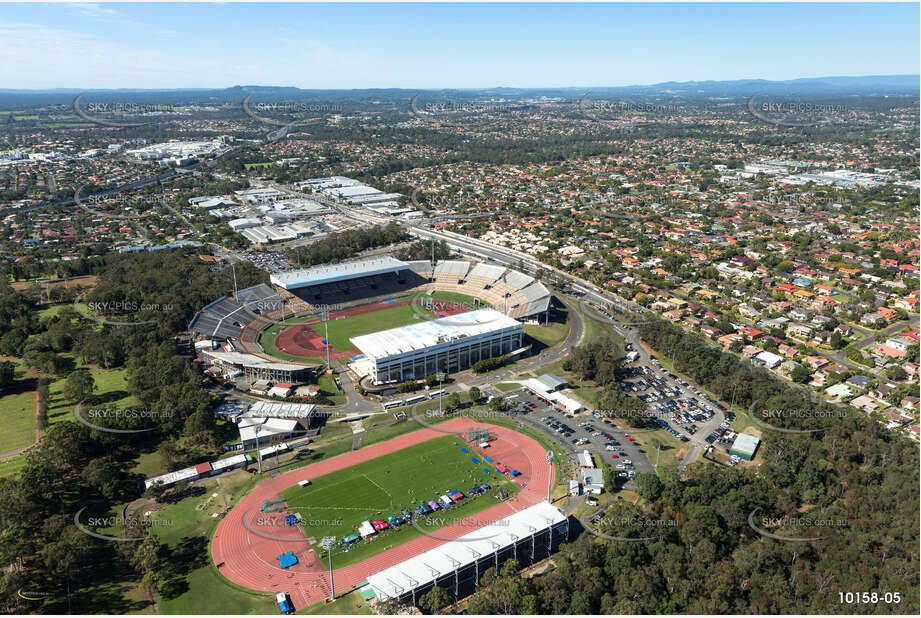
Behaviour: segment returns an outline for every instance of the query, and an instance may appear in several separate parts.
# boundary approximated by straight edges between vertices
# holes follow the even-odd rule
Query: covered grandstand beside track
[[[514,559],[523,567],[548,557],[558,548],[559,544],[568,541],[570,523],[560,510],[544,501],[472,531],[467,534],[369,576],[367,582],[380,602],[396,599],[415,605],[421,596],[436,586],[447,589],[456,601],[476,591],[481,575],[489,568],[500,569],[505,560]]]
[[[352,365],[360,375],[370,375],[377,384],[420,378],[441,371],[450,373],[463,370],[482,360],[508,354],[522,346],[523,327],[518,321],[492,309],[482,309],[351,338],[351,342],[361,351],[364,358]]]

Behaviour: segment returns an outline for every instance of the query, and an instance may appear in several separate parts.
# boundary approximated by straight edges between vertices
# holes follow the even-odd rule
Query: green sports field
[[[310,479],[311,483],[307,488],[295,485],[281,494],[291,512],[300,513],[305,536],[313,543],[318,556],[327,559],[319,544],[323,536],[335,536],[339,539],[356,532],[363,521],[384,520],[404,509],[412,511],[417,504],[434,500],[451,489],[461,491],[466,497],[448,510],[439,512],[432,521],[419,520],[420,528],[436,529],[473,514],[497,503],[495,495],[500,487],[509,496],[516,494],[519,488],[482,461],[475,465],[471,460],[476,454],[460,452],[467,444],[456,436],[444,436],[320,477]],[[336,568],[357,562],[386,549],[421,535],[419,530],[407,524],[397,528],[384,531],[367,541],[360,541],[347,550],[341,547],[334,552],[334,564]],[[467,496],[469,487],[484,482],[491,486],[491,490],[478,497]],[[492,472],[488,475],[482,471],[487,466]]]
[[[337,350],[343,351],[355,348],[349,339],[353,337],[423,321],[425,320],[415,312],[426,313],[429,319],[435,317],[420,308],[413,309],[411,305],[401,305],[381,310],[340,319],[333,319],[328,323],[330,344]],[[325,337],[326,331],[326,324],[318,323],[310,326],[320,337]]]

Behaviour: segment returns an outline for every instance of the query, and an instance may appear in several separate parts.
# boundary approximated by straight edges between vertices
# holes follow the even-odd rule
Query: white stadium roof
[[[288,290],[298,288],[361,277],[401,271],[408,268],[407,263],[389,256],[336,264],[316,266],[310,268],[283,272],[272,274],[270,278],[272,283]]]
[[[350,338],[351,342],[365,355],[374,358],[383,358],[430,347],[458,339],[484,334],[511,327],[522,327],[518,321],[492,309],[481,309],[417,324],[413,324]]]
[[[443,576],[474,563],[478,558],[491,555],[499,549],[511,546],[518,540],[528,538],[534,533],[565,522],[566,518],[557,508],[544,501],[425,552],[368,577],[367,581],[379,600],[385,601],[426,585]]]

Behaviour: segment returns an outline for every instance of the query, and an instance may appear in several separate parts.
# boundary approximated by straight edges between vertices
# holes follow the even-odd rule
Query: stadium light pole
[[[332,554],[332,550],[335,546],[336,542],[336,536],[327,536],[322,538],[322,545],[328,552],[329,567],[331,600],[335,600],[334,584],[333,579]]]
[[[331,371],[330,360],[329,341],[328,332],[329,310],[327,306],[324,313],[325,319],[324,318],[325,328],[325,337],[327,357],[327,371],[330,372]]]
[[[261,425],[256,425],[255,428],[256,441],[256,445],[258,465],[258,471],[261,476],[262,473],[262,460],[260,447],[259,440],[259,434],[261,429]]]
[[[443,392],[443,381],[445,377],[445,372],[437,372],[437,377],[439,381],[439,390]],[[440,391],[439,396],[439,417],[443,416],[443,406],[442,402],[444,393]]]
[[[547,464],[548,462],[550,472],[548,480],[547,497],[547,501],[550,502],[551,496],[552,483],[553,471],[553,452],[549,451],[547,454]]]

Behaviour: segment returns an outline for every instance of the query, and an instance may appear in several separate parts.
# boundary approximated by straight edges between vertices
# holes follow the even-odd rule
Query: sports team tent
[[[508,468],[502,464],[500,463],[495,465],[497,469],[500,473],[504,473],[508,472]]]
[[[277,558],[280,564],[281,568],[285,569],[297,564],[298,560],[295,555],[291,552],[287,552],[280,555]]]
[[[291,514],[290,514],[286,516],[285,517],[285,523],[289,526],[293,526],[297,523],[297,519],[295,515]]]
[[[358,529],[358,533],[362,538],[366,538],[374,535],[377,532],[369,521],[364,521]]]
[[[449,505],[453,502],[451,498],[450,499],[447,495],[443,495],[439,498],[447,505]]]
[[[521,473],[517,469],[513,469],[511,472],[511,475],[515,477],[519,476]]]
[[[428,501],[428,506],[433,510],[438,510],[441,508],[440,506],[437,502],[433,501]]]
[[[346,545],[349,545],[360,540],[360,536],[357,534],[351,534],[347,536],[343,538],[343,540]]]
[[[449,491],[448,496],[454,501],[464,498],[464,496],[461,492],[454,490],[456,491],[450,492]]]

